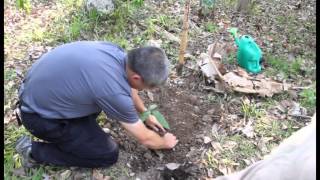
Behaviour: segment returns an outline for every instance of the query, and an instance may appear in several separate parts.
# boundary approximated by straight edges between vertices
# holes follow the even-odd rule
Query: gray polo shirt
[[[102,110],[106,113],[108,117],[121,121],[133,123],[137,121],[138,117],[131,95],[131,88],[128,82],[125,67],[126,67],[125,54],[124,50],[117,46],[108,42],[92,41],[80,41],[59,46],[42,56],[31,68],[28,72],[24,81],[19,90],[19,95],[25,105],[21,108],[23,112],[34,112],[45,118],[63,119],[76,118],[99,112]]]

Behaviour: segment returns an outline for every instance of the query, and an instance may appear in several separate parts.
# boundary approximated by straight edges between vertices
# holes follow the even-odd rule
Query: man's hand
[[[163,128],[163,127],[158,121],[155,116],[151,115],[149,115],[149,116],[145,122],[147,126],[148,126],[154,130],[154,131],[159,132],[159,130],[164,133],[167,131]]]
[[[167,150],[168,149],[170,149],[174,147],[178,142],[177,137],[170,133],[166,133],[163,137],[166,143]]]
[[[130,133],[142,144],[151,149],[170,149],[174,147],[178,142],[177,138],[172,134],[170,133],[166,133],[162,138],[160,135],[153,131],[147,128],[141,120],[138,121],[134,123],[130,123],[120,122],[125,129]]]

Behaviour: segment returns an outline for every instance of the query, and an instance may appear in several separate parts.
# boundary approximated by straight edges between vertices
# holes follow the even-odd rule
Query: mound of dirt
[[[153,94],[153,102],[147,97],[147,92],[143,92],[140,94],[146,105],[153,104],[157,104],[161,113],[165,116],[170,125],[170,132],[177,136],[179,142],[173,150],[166,150],[156,151],[148,149],[139,144],[122,129],[119,124],[113,121],[107,127],[111,127],[111,134],[118,143],[122,152],[130,155],[124,164],[130,167],[133,172],[135,172],[140,179],[186,179],[198,177],[201,173],[200,167],[200,157],[205,145],[203,141],[204,133],[209,132],[216,119],[207,114],[208,110],[220,107],[216,104],[213,104],[204,99],[208,93],[195,89],[191,91],[189,89],[194,83],[195,78],[190,77],[184,79],[186,86],[179,86],[176,84],[169,84],[169,86],[161,89],[155,89],[150,92]],[[176,163],[181,165],[178,169],[171,170],[163,167],[168,163]]]

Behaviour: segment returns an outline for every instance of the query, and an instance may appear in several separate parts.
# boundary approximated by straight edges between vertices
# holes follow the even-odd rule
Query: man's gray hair
[[[168,77],[169,71],[169,62],[165,53],[163,50],[157,47],[149,46],[145,47],[134,49],[128,52],[127,57],[127,62],[130,69],[141,76],[145,84],[148,86],[154,87],[159,86],[165,83]]]

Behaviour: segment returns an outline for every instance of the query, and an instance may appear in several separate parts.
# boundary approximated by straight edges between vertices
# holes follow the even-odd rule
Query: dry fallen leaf
[[[201,53],[197,63],[204,75],[215,81],[215,78],[219,79],[222,83],[214,83],[225,86],[224,88],[219,87],[218,90],[223,89],[228,90],[230,89],[234,91],[251,94],[257,94],[261,96],[266,97],[264,96],[270,97],[274,94],[283,92],[284,91],[288,91],[291,85],[285,83],[281,83],[268,79],[266,79],[263,75],[259,74],[255,77],[251,76],[243,69],[239,67],[233,72],[226,73],[226,71],[221,61],[224,56],[222,51],[226,45],[221,43],[217,42],[208,46],[208,53]]]
[[[223,175],[227,175],[232,173],[232,169],[229,167],[223,164],[219,164],[219,167],[218,168],[221,173],[223,173]]]
[[[223,149],[219,142],[213,142],[212,140],[211,144],[215,151],[218,153],[223,151]]]
[[[100,172],[99,170],[95,169],[93,169],[92,174],[92,179],[95,180],[110,180],[110,177],[109,176],[105,176],[101,173]]]
[[[65,180],[69,178],[71,174],[71,171],[69,170],[68,170],[64,171],[64,172],[60,174],[60,178],[63,180]]]
[[[197,61],[198,67],[199,65],[202,72],[203,72],[205,76],[210,78],[213,79],[214,79],[215,76],[219,74],[218,73],[216,69],[212,63],[211,61],[211,57],[208,55],[204,53],[201,53],[200,56],[199,60]]]
[[[147,95],[150,100],[153,101],[154,101],[154,97],[152,92],[148,91],[147,90]]]
[[[237,142],[233,141],[227,141],[221,146],[226,149],[231,150],[235,147],[237,146]]]
[[[252,122],[253,121],[249,120],[245,127],[240,131],[247,136],[249,138],[253,138],[254,136],[254,130],[252,126]]]
[[[154,46],[160,48],[162,43],[162,40],[161,39],[157,40],[151,39],[147,41],[146,44],[148,46]]]
[[[231,87],[239,87],[244,88],[253,89],[253,85],[252,81],[249,80],[243,77],[241,77],[237,75],[233,72],[228,72],[230,73],[226,73],[223,77],[224,81],[228,83]]]

